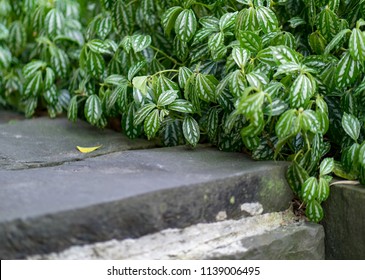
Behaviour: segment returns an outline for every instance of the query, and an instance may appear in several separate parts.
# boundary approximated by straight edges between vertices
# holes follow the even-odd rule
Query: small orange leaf
[[[83,147],[77,146],[76,148],[82,153],[89,153],[94,151],[100,148],[102,145],[98,146],[92,147]]]

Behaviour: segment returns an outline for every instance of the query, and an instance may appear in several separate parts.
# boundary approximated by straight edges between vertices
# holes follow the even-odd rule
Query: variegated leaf
[[[175,32],[179,38],[182,42],[188,42],[191,40],[195,33],[197,28],[197,22],[196,17],[192,9],[183,9],[185,10],[181,11],[176,20],[175,25]]]
[[[187,115],[184,120],[183,123],[183,134],[187,142],[191,144],[192,146],[196,146],[199,141],[200,137],[200,129],[198,124],[196,120],[192,117],[188,115]]]

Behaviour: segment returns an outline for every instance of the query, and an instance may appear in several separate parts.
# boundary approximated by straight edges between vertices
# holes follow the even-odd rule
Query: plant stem
[[[157,52],[161,53],[161,54],[174,63],[178,65],[181,65],[182,67],[183,64],[179,62],[167,54],[161,50],[151,45],[150,44],[150,48],[156,51]]]

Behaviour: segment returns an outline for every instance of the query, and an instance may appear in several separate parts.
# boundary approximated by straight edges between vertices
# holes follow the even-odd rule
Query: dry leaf
[[[98,146],[92,147],[83,147],[77,146],[77,149],[82,153],[89,153],[94,151],[100,148],[102,145]]]

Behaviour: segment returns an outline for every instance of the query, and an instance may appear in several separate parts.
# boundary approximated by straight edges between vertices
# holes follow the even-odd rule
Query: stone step
[[[130,151],[123,151],[49,167],[20,170],[0,170],[0,248],[0,257],[5,258],[23,258],[28,255],[47,253],[63,250],[73,245],[81,245],[114,239],[134,238],[169,228],[183,228],[197,223],[210,222],[284,210],[289,207],[293,195],[284,177],[287,164],[280,162],[254,162],[241,153],[226,153],[207,147],[192,149],[183,147]]]
[[[74,246],[59,253],[53,253],[46,255],[36,255],[28,257],[28,259],[71,260],[120,260],[124,259],[141,260],[193,259],[228,259],[271,260],[308,259],[313,260],[324,259],[324,228],[317,224],[301,222],[296,222],[291,212],[285,212],[264,214],[256,216],[207,224],[198,224],[182,229],[167,229],[157,233],[144,236],[136,239],[114,240],[81,246]]]

